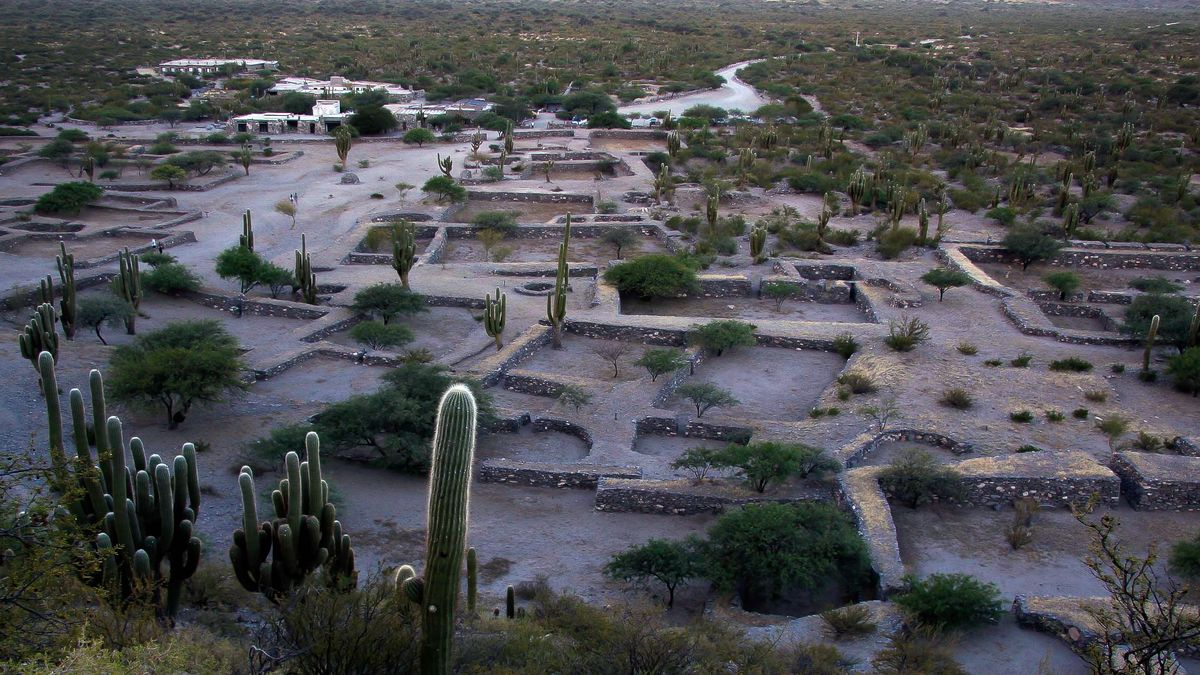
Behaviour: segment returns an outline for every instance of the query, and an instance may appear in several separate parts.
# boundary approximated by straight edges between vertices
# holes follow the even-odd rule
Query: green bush
[[[381,282],[361,289],[356,293],[351,309],[357,313],[381,318],[385,325],[390,323],[393,318],[400,316],[407,316],[428,310],[423,297],[399,284]]]
[[[516,219],[516,212],[506,211],[486,211],[478,214],[471,221],[473,225],[483,229],[491,229],[501,233],[506,236],[509,236],[516,232],[519,226]]]
[[[1157,338],[1161,342],[1175,346],[1181,350],[1188,346],[1191,324],[1195,309],[1187,299],[1181,296],[1160,294],[1148,294],[1136,297],[1126,310],[1121,327],[1121,332],[1142,339],[1146,339],[1153,316],[1159,315],[1160,323]]]
[[[141,272],[141,279],[143,286],[153,291],[169,295],[176,295],[186,292],[193,292],[200,289],[200,280],[190,269],[183,265],[175,262],[165,262],[157,265],[147,271]]]
[[[366,345],[375,350],[402,345],[412,341],[414,337],[412,332],[407,326],[397,325],[390,325],[374,321],[367,321],[356,324],[349,332],[350,337],[360,344]]]
[[[1180,354],[1172,358],[1168,363],[1167,372],[1172,378],[1175,387],[1179,390],[1190,394],[1194,397],[1200,395],[1200,345],[1186,349]]]
[[[847,607],[825,611],[820,614],[826,634],[832,639],[839,640],[846,638],[857,638],[874,633],[877,627],[871,609],[865,605],[856,605]]]
[[[1034,412],[1027,410],[1020,410],[1009,413],[1009,416],[1011,421],[1018,423],[1028,423],[1033,421],[1034,417]]]
[[[689,332],[688,337],[690,342],[714,353],[719,357],[726,351],[738,346],[753,346],[757,343],[754,334],[756,326],[741,321],[725,319],[727,320],[715,320],[694,328]]]
[[[835,336],[833,344],[835,352],[839,354],[842,358],[848,359],[861,347],[850,332],[844,332]]]
[[[57,184],[51,191],[42,195],[37,199],[34,208],[38,213],[75,215],[79,213],[81,209],[89,203],[99,199],[103,194],[103,189],[89,182],[81,181]]]
[[[622,293],[648,299],[656,297],[676,297],[698,292],[699,286],[696,272],[678,257],[662,254],[652,254],[612,265],[604,274],[605,281],[613,285]]]
[[[957,500],[963,496],[964,488],[959,474],[951,468],[938,463],[930,453],[918,448],[908,448],[878,474],[878,480],[881,487],[889,496],[913,508],[936,501]]]
[[[932,574],[924,579],[908,578],[909,591],[895,598],[895,602],[914,620],[920,624],[940,630],[953,630],[997,621],[1002,613],[1002,606],[998,588],[994,584],[982,582],[966,574]]]
[[[1183,290],[1183,286],[1163,276],[1153,276],[1151,277],[1140,277],[1130,281],[1129,287],[1146,293],[1165,294],[1170,294],[1177,293]]]
[[[1181,576],[1191,579],[1200,579],[1200,539],[1194,539],[1179,541],[1172,546],[1169,558],[1170,570]]]
[[[885,344],[896,351],[910,351],[920,344],[928,340],[930,331],[928,323],[904,313],[901,317],[889,320],[889,333],[885,340]]]
[[[821,449],[801,444],[791,444],[771,442],[760,442],[742,445],[730,444],[715,457],[715,468],[736,468],[756,492],[763,493],[770,484],[783,482],[794,476],[805,478],[838,471],[842,466]]]
[[[1066,359],[1052,361],[1049,365],[1050,370],[1058,372],[1090,372],[1093,368],[1093,364],[1083,359],[1076,357],[1070,357]]]
[[[970,409],[973,405],[973,397],[965,389],[959,388],[954,388],[944,391],[940,401],[941,403],[949,407],[961,410]]]
[[[888,229],[877,236],[877,251],[883,259],[888,260],[894,259],[915,244],[917,237],[917,231],[908,227],[901,227],[894,229]]]

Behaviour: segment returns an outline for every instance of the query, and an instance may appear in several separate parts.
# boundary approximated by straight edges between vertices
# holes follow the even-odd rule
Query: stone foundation
[[[1110,466],[1120,477],[1122,490],[1131,507],[1140,510],[1200,511],[1200,457],[1167,455],[1137,452],[1119,452],[1114,455]]]
[[[520,462],[503,459],[484,461],[476,468],[476,479],[480,482],[541,487],[595,489],[600,481],[610,478],[640,479],[642,474],[639,467],[581,464],[559,464]]]
[[[717,486],[692,486],[689,481],[666,481],[636,480],[606,477],[600,480],[596,490],[595,510],[607,512],[630,512],[675,515],[690,515],[702,513],[720,513],[729,508],[752,503],[798,503],[814,501],[828,502],[834,500],[834,491],[830,486],[814,484],[804,487],[784,498],[747,492],[740,482]]]

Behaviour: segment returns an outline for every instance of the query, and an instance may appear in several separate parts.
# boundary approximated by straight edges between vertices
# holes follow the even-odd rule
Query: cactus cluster
[[[60,255],[56,256],[56,264],[60,281],[62,297],[59,304],[59,318],[63,329],[63,333],[67,340],[72,340],[77,330],[77,289],[75,279],[75,262],[73,254],[68,254],[64,243],[60,242]],[[50,285],[50,278],[48,275],[46,293],[48,297],[43,297],[43,302],[53,303],[53,290]]]
[[[318,435],[310,431],[305,438],[306,458],[302,463],[297,452],[289,452],[285,458],[287,476],[271,494],[275,519],[259,523],[253,474],[249,466],[243,466],[238,478],[243,505],[243,527],[234,531],[230,557],[236,577],[243,587],[252,592],[259,592],[273,601],[289,593],[319,568],[323,569],[326,582],[336,588],[352,587],[358,582],[350,536],[343,533],[334,505],[329,502],[329,485],[323,478]]]
[[[315,274],[312,270],[311,259],[306,247],[306,235],[302,233],[302,248],[295,250],[295,267],[294,274],[302,300],[309,304],[317,304],[317,286]]]
[[[679,136],[676,132],[672,132],[667,135],[666,143],[668,155],[673,158],[677,156],[681,148],[681,141]]]
[[[415,265],[417,257],[416,248],[415,226],[410,221],[403,221],[393,227],[393,235],[392,266],[400,278],[402,285],[406,289],[410,288],[409,281],[409,274]]]
[[[852,211],[851,215],[858,215],[859,206],[863,203],[869,188],[868,179],[861,165],[851,176],[846,191],[852,203]]]
[[[28,359],[41,378],[41,368],[39,364],[40,354],[48,353],[53,361],[57,361],[59,343],[56,328],[56,317],[53,306],[47,302],[43,302],[37,308],[22,332],[18,334],[18,342],[22,357]],[[39,379],[44,390],[46,384]]]
[[[118,253],[119,261],[119,273],[113,280],[113,290],[114,294],[126,301],[134,310],[124,320],[127,334],[134,335],[136,327],[136,320],[143,295],[142,291],[140,269],[140,257],[132,253],[126,248]]]
[[[159,605],[168,617],[173,617],[178,610],[183,584],[196,571],[202,551],[200,539],[194,535],[194,524],[199,514],[200,494],[195,446],[190,443],[183,444],[182,453],[169,463],[156,454],[148,455],[140,438],[132,437],[126,446],[120,418],[107,416],[101,372],[92,369],[89,377],[95,456],[89,440],[88,419],[81,390],[71,389],[69,396],[75,452],[73,470],[66,455],[53,356],[45,351],[38,358],[45,391],[53,485],[64,497],[67,507],[81,526],[99,528],[94,544],[103,557],[99,580],[125,597],[141,599]],[[166,561],[170,570],[164,576],[162,562]],[[160,590],[166,587],[166,597],[163,603]]]
[[[439,169],[444,176],[453,179],[452,171],[453,167],[453,161],[450,155],[444,158],[438,152],[437,157],[437,162]]]
[[[485,296],[484,327],[488,336],[494,339],[497,351],[502,348],[502,335],[505,327],[506,315],[506,297],[497,287],[495,299],[492,298],[490,294]]]
[[[766,228],[756,225],[750,230],[749,237],[749,244],[751,256],[756,263],[762,260],[767,238],[767,232]]]
[[[659,171],[654,180],[655,198],[657,203],[662,203],[664,194],[670,193],[673,182],[670,173],[670,167],[665,163],[660,165]]]
[[[242,233],[239,237],[239,245],[251,251],[254,251],[254,237],[252,227],[252,219],[251,212],[248,208],[242,215]]]
[[[567,294],[569,287],[569,268],[567,262],[568,249],[571,231],[571,215],[567,214],[563,240],[559,246],[559,250],[555,286],[551,294],[547,296],[547,318],[552,328],[553,348],[561,348],[561,330],[567,314]]]

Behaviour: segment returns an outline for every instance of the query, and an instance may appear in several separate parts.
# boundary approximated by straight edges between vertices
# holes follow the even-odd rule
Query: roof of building
[[[236,64],[244,67],[265,66],[278,66],[278,61],[258,59],[236,58],[227,59],[219,58],[198,58],[196,59],[180,59],[165,61],[159,64],[159,68],[166,67],[217,67],[229,64]]]

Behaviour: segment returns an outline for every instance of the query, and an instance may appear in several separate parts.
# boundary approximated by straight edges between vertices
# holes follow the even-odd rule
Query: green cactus
[[[68,254],[64,243],[60,242],[60,255],[56,257],[56,264],[61,285],[62,296],[59,306],[59,315],[64,335],[67,340],[72,340],[76,332],[77,326],[77,289],[75,279],[75,262],[73,254]],[[47,281],[47,290],[49,297],[43,299],[43,302],[53,302],[53,291],[49,284],[49,275]]]
[[[1200,306],[1198,304],[1189,327],[1187,342],[1187,347],[1194,347],[1198,345],[1198,340],[1200,340]]]
[[[306,459],[303,463],[296,452],[288,452],[285,458],[287,476],[271,494],[275,519],[259,523],[252,469],[244,465],[238,477],[243,507],[243,524],[233,535],[230,558],[236,577],[246,590],[260,593],[275,602],[289,593],[320,567],[326,584],[339,589],[352,588],[358,582],[350,536],[343,533],[334,505],[328,501],[329,485],[323,478],[318,435],[310,431],[305,438]]]
[[[908,192],[903,188],[890,182],[889,187],[889,215],[891,223],[891,229],[894,231],[898,229],[907,207]]]
[[[1085,153],[1082,159],[1082,173],[1089,174],[1095,170],[1096,164],[1096,154],[1094,150],[1092,150]]]
[[[352,146],[353,140],[353,133],[348,126],[338,126],[334,133],[335,141],[335,147],[342,169],[346,168],[348,154]]]
[[[252,227],[252,218],[251,211],[248,209],[244,211],[242,218],[242,225],[243,223],[242,233],[239,238],[239,245],[252,251],[254,250],[254,237]]]
[[[510,121],[506,126],[506,130],[504,136],[504,142],[503,147],[505,155],[511,155],[514,150],[514,139],[513,126]]]
[[[506,313],[506,297],[497,287],[495,300],[489,295],[485,296],[484,328],[487,334],[494,339],[497,351],[502,348],[502,335],[505,327]]]
[[[474,616],[476,611],[477,599],[477,555],[474,547],[468,547],[466,554],[467,582],[467,608],[469,616]]]
[[[477,406],[470,389],[461,383],[450,387],[443,396],[438,407],[429,481],[426,558],[423,577],[404,581],[404,592],[411,597],[419,597],[423,619],[421,671],[424,675],[450,674],[452,646],[455,624],[454,617],[460,584],[467,532],[472,462],[475,448]]]
[[[917,208],[918,222],[919,224],[917,242],[920,245],[925,245],[928,241],[928,236],[930,216],[925,199],[922,197],[918,202]]]
[[[453,159],[448,155],[443,159],[438,152],[437,157],[437,163],[440,170],[445,177],[453,179],[452,171],[453,167]]]
[[[759,226],[754,226],[749,233],[749,245],[752,258],[755,262],[759,262],[763,259],[763,255],[767,238],[767,232],[766,228]]]
[[[557,349],[561,348],[561,330],[567,314],[567,293],[569,289],[569,268],[567,262],[568,249],[571,231],[571,215],[567,214],[563,240],[559,246],[559,251],[554,291],[547,298],[547,318],[552,328],[553,347]]]
[[[409,289],[409,274],[417,261],[415,227],[411,222],[405,220],[393,227],[393,249],[392,266],[399,276],[403,287]]]
[[[1147,336],[1146,344],[1144,349],[1142,370],[1147,373],[1150,369],[1150,362],[1152,351],[1160,325],[1160,316],[1156,314],[1152,317]]]
[[[112,285],[114,294],[123,299],[132,306],[134,310],[124,321],[127,334],[135,335],[136,321],[141,300],[143,296],[142,291],[140,271],[140,257],[131,253],[127,247],[118,253],[119,259],[119,273],[113,280]]]
[[[1064,209],[1063,216],[1063,226],[1065,238],[1069,239],[1073,237],[1080,222],[1080,208],[1078,203],[1071,203]]]
[[[311,259],[306,247],[306,235],[302,233],[302,248],[295,251],[295,269],[294,273],[302,300],[309,304],[317,304],[317,286],[315,274],[312,270]]]
[[[832,192],[826,192],[823,196],[821,211],[818,213],[817,226],[817,233],[819,241],[823,243],[828,229],[828,225],[833,215],[833,209],[831,204],[836,204],[836,198]]]
[[[681,141],[679,136],[676,132],[672,132],[667,135],[667,147],[668,155],[672,158],[676,157],[681,149]]]
[[[716,236],[717,232],[719,213],[719,194],[708,195],[706,202],[706,209],[705,214],[710,234]]]
[[[102,556],[102,570],[94,581],[111,585],[123,598],[143,600],[158,605],[168,618],[176,616],[183,584],[195,572],[201,555],[201,541],[192,534],[199,511],[200,495],[195,447],[190,443],[183,444],[182,453],[167,464],[157,454],[147,456],[142,441],[134,436],[126,447],[119,418],[105,416],[103,380],[98,370],[91,371],[89,381],[93,407],[97,467],[89,444],[87,418],[82,392],[73,388],[69,395],[75,451],[73,472],[66,456],[53,358],[47,351],[38,356],[42,376],[47,385],[47,415],[54,489],[63,495],[64,504],[82,528],[103,528],[93,544]],[[161,566],[165,559],[170,569],[165,578]],[[127,466],[128,455],[134,460],[132,468]],[[160,596],[163,587],[166,591],[165,603]]]
[[[510,619],[514,619],[516,615],[515,590],[513,586],[509,585],[506,589],[506,618]]]
[[[57,361],[59,343],[55,325],[56,318],[53,306],[49,303],[42,303],[37,308],[22,332],[18,334],[18,342],[22,357],[30,361],[33,367],[39,371],[39,383],[44,393],[45,387],[45,381],[40,377],[41,369],[39,363],[40,355],[44,352],[50,354],[53,361]]]
[[[847,194],[851,200],[852,204],[852,216],[858,215],[859,211],[859,206],[863,203],[868,191],[868,179],[861,165],[851,176],[847,188]]]
[[[663,200],[663,195],[670,192],[672,185],[672,181],[669,166],[664,162],[660,167],[659,171],[654,180],[655,197],[656,201],[661,204]]]

